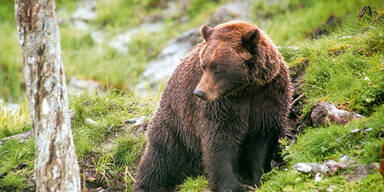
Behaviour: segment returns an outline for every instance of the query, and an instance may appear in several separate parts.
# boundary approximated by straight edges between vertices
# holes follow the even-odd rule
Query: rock
[[[327,160],[320,164],[316,163],[296,163],[293,168],[300,172],[305,173],[312,173],[316,175],[319,174],[324,174],[328,173],[331,175],[332,175],[336,173],[341,169],[345,169],[347,168],[347,164],[343,163],[339,163],[335,161],[331,160]]]
[[[133,124],[133,128],[131,130],[131,136],[136,138],[142,135],[147,129],[147,125],[149,125],[145,122],[146,116],[140,116],[138,117],[134,117],[136,118],[129,119],[124,122],[127,124]],[[126,127],[125,129],[127,129]]]
[[[340,37],[340,39],[344,40],[353,38],[353,36],[347,36],[349,35]]]
[[[328,172],[329,168],[326,166],[322,164],[310,163],[296,163],[293,168],[300,172],[307,173],[315,173],[313,174],[320,173],[324,173]]]
[[[338,160],[343,163],[347,163],[351,162],[351,158],[346,155],[344,155]]]
[[[379,167],[377,163],[372,163],[368,164],[362,164],[357,167],[353,172],[353,173],[348,176],[348,181],[354,181],[358,179],[360,179],[365,177],[369,174],[372,174],[376,172]]]
[[[200,36],[199,29],[193,29],[183,33],[183,34],[178,37],[170,40],[166,46],[158,56],[155,60],[147,64],[145,69],[139,81],[140,83],[136,86],[136,90],[141,93],[145,93],[147,90],[146,84],[148,84],[151,90],[155,90],[159,87],[160,83],[164,82],[170,75],[174,70],[180,62],[180,61],[192,48],[196,44],[201,40]]]
[[[141,32],[145,32],[149,33],[156,32],[161,30],[163,26],[162,23],[145,23],[137,27],[132,29],[128,29],[126,32],[119,35],[112,39],[108,45],[114,48],[118,51],[123,53],[128,51],[128,46],[131,41],[133,37]]]
[[[83,0],[78,3],[78,7],[74,12],[72,15],[72,18],[76,20],[90,21],[95,19],[97,16],[95,9],[97,2],[96,0]]]
[[[353,134],[361,133],[361,130],[357,128],[355,129],[354,129],[350,132]]]
[[[86,118],[85,123],[92,126],[99,126],[100,124],[93,120],[94,119]]]
[[[89,93],[94,93],[98,92],[99,93],[103,93],[105,92],[104,87],[101,83],[97,82],[98,81],[80,79],[73,77],[72,77],[69,82],[67,86],[67,87],[69,94],[73,94],[77,95],[83,93],[81,92],[86,91]]]
[[[92,39],[95,43],[100,44],[104,43],[106,35],[107,34],[103,31],[92,31],[90,34]]]
[[[372,128],[367,128],[363,130],[363,133],[365,133],[369,132],[373,130]]]
[[[219,7],[215,12],[210,18],[207,23],[212,26],[215,26],[222,23],[227,22],[231,20],[240,20],[249,21],[252,19],[252,15],[253,1],[249,0],[245,0],[241,1],[240,0],[236,1],[231,1]]]
[[[340,169],[346,169],[347,167],[347,165],[343,163],[339,163],[335,161],[331,160],[326,160],[323,164],[327,166],[329,169],[329,174],[333,175],[333,174],[337,173]]]
[[[89,25],[85,22],[82,20],[75,20],[74,23],[74,28],[79,31],[89,31]]]
[[[163,29],[164,25],[162,22],[156,22],[154,23],[144,23],[134,28],[130,28],[125,32],[118,35],[112,38],[112,40],[107,44],[111,47],[115,49],[119,52],[121,53],[125,53],[128,51],[131,40],[137,35],[141,33],[152,33],[160,31]]]
[[[331,122],[332,122],[345,125],[346,124],[350,121],[354,119],[358,119],[363,118],[363,116],[359,114],[352,112],[347,111],[336,108],[334,104],[325,102],[321,102],[315,106],[312,111],[310,117],[312,122],[315,126],[327,124]]]
[[[316,173],[315,176],[315,183],[317,183],[321,181],[322,179],[321,174],[320,173]]]
[[[335,185],[331,185],[325,189],[329,192],[333,192],[334,190],[337,186]]]
[[[135,126],[141,125],[143,124],[146,117],[147,116],[141,116],[137,117],[134,118],[130,119],[129,119],[124,122],[127,124],[133,124]]]

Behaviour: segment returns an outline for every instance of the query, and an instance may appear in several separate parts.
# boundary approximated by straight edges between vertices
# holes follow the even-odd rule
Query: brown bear
[[[185,178],[189,176],[193,177],[204,173],[207,177],[212,191],[235,192],[245,190],[242,183],[251,184],[258,184],[262,173],[271,170],[271,158],[278,145],[278,138],[285,132],[287,125],[287,118],[291,97],[291,91],[289,73],[283,58],[267,35],[256,26],[246,22],[235,21],[222,24],[212,29],[205,25],[201,27],[201,34],[204,41],[196,46],[181,62],[171,76],[162,95],[158,109],[148,126],[147,138],[148,142],[140,162],[133,190],[137,192],[162,191],[166,192],[174,191],[176,185],[182,183]]]

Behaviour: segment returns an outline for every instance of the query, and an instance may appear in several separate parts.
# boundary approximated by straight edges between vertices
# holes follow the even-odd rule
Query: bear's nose
[[[206,96],[204,92],[199,89],[195,89],[193,93],[193,94],[203,100],[206,100]]]

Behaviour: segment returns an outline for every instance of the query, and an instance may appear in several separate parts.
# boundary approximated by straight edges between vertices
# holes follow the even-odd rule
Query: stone
[[[161,31],[165,25],[161,22],[157,22],[153,23],[144,23],[134,28],[130,28],[126,30],[126,32],[120,34],[112,38],[112,40],[107,45],[115,49],[120,53],[124,53],[128,52],[130,42],[131,42],[134,37],[141,33],[153,33]]]
[[[67,87],[69,94],[73,94],[78,95],[85,91],[89,93],[96,93],[96,92],[100,93],[104,93],[105,91],[104,86],[100,83],[96,81],[91,80],[79,79],[75,77],[72,77],[69,82],[67,86]]]
[[[94,119],[86,118],[85,123],[86,121],[86,124],[94,126],[99,126],[100,124],[93,120]]]
[[[146,93],[147,89],[146,83],[152,90],[156,90],[162,82],[164,82],[174,70],[180,62],[180,61],[192,48],[195,45],[200,41],[201,41],[200,34],[198,29],[192,29],[169,41],[165,47],[155,60],[147,64],[145,69],[139,81],[140,83],[136,86],[136,90],[140,93]]]
[[[346,169],[347,167],[347,165],[343,163],[339,163],[335,161],[331,160],[327,160],[322,164],[326,165],[329,169],[329,174],[333,175],[333,174],[337,173],[340,169]]]
[[[78,3],[78,7],[74,12],[72,15],[72,18],[76,20],[91,21],[97,18],[97,14],[95,10],[95,9],[97,2],[96,0],[83,0]]]
[[[329,168],[326,166],[322,164],[310,163],[296,163],[293,168],[300,172],[307,173],[325,173],[329,171]]]
[[[88,31],[89,29],[89,25],[85,22],[82,20],[75,20],[74,23],[74,28],[79,31]]]
[[[348,181],[354,181],[358,179],[364,178],[365,177],[369,174],[372,174],[376,172],[379,167],[380,166],[376,163],[372,163],[368,164],[362,164],[358,166],[357,167],[353,172],[353,173],[348,176]]]
[[[252,11],[253,5],[252,7],[253,1],[249,0],[245,0],[241,1],[239,0],[237,1],[231,1],[219,7],[215,12],[210,18],[208,21],[208,25],[213,26],[215,26],[222,23],[227,22],[231,20],[239,20],[250,21],[252,18]]]
[[[359,114],[352,112],[347,111],[336,108],[334,104],[332,103],[324,102],[320,102],[313,108],[310,117],[312,122],[314,126],[324,125],[329,123],[331,122],[345,125],[349,122],[354,119],[359,119],[363,118],[363,116]]]
[[[146,116],[141,116],[137,117],[134,118],[130,119],[129,119],[124,122],[127,124],[133,124],[135,126],[142,125],[144,122],[146,118]]]
[[[341,163],[331,160],[327,160],[320,164],[316,163],[296,163],[293,168],[300,172],[305,173],[312,173],[316,175],[319,174],[324,174],[328,173],[331,175],[335,174],[336,173],[341,169],[345,169],[347,168],[347,164],[345,163]]]

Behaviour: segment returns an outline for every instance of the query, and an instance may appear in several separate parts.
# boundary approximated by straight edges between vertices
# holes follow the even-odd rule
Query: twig
[[[291,107],[299,101],[304,95],[304,93],[300,95],[290,104]]]
[[[128,175],[133,182],[135,183],[136,182],[134,178],[130,173],[128,169],[128,166],[126,166],[125,169],[125,175]]]

